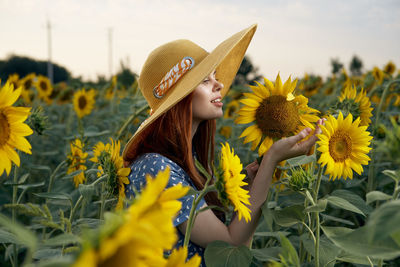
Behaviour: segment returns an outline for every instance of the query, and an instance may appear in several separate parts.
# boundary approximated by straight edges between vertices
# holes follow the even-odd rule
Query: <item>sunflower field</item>
[[[0,84],[0,266],[201,266],[201,258],[197,255],[187,260],[187,247],[174,248],[178,232],[171,222],[181,207],[180,197],[193,194],[195,207],[208,191],[217,191],[228,223],[235,213],[240,220],[250,221],[248,188],[251,184],[244,167],[258,159],[279,139],[292,136],[307,128],[315,131],[319,117],[325,119],[315,147],[306,155],[280,162],[275,171],[270,191],[262,210],[262,215],[250,246],[235,246],[219,241],[208,244],[203,257],[207,266],[398,266],[400,262],[400,108],[400,72],[391,61],[381,68],[376,67],[356,76],[347,74],[345,69],[327,78],[307,74],[299,78],[275,76],[258,80],[249,85],[239,85],[232,88],[224,98],[224,117],[217,120],[216,161],[213,178],[197,163],[197,169],[208,179],[205,188],[199,191],[181,185],[166,189],[170,170],[166,168],[155,177],[147,177],[147,185],[135,199],[126,199],[125,190],[131,169],[125,167],[121,154],[123,147],[142,122],[151,114],[136,82],[127,86],[114,78],[103,84],[84,84],[75,81],[52,84],[47,77],[32,73],[24,77],[14,74]],[[200,210],[192,209],[185,237],[187,246],[195,216]]]

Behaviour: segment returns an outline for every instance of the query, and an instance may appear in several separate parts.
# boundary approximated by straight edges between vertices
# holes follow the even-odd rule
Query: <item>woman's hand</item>
[[[294,157],[306,154],[308,153],[318,139],[316,135],[322,132],[319,126],[325,121],[321,119],[317,121],[317,126],[313,134],[306,139],[307,140],[301,141],[301,140],[307,137],[313,131],[309,128],[303,129],[299,134],[286,138],[280,140],[274,143],[268,151],[267,153],[276,164],[284,160]]]
[[[256,175],[259,167],[259,165],[256,159],[255,161],[251,163],[245,167],[247,173],[247,177],[248,177],[250,181],[252,181]]]

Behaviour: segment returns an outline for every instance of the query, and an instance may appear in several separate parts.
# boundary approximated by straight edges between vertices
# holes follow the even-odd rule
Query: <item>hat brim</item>
[[[183,78],[176,84],[176,88],[168,94],[168,98],[158,107],[152,115],[143,122],[125,146],[123,153],[123,158],[126,159],[127,152],[134,143],[137,137],[144,129],[172,107],[192,92],[213,70],[217,70],[217,77],[224,87],[221,93],[223,97],[229,89],[242,61],[249,44],[257,28],[257,24],[255,24],[235,34],[221,43],[199,63],[192,70],[187,72]]]

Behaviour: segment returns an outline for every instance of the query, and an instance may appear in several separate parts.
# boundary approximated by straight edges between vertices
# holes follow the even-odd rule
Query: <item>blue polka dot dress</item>
[[[158,172],[165,169],[167,165],[170,166],[170,177],[166,188],[168,188],[181,183],[184,186],[190,186],[196,189],[189,176],[180,166],[166,157],[156,153],[146,153],[137,158],[130,166],[131,170],[129,177],[130,184],[125,186],[125,191],[127,199],[132,199],[135,197],[133,187],[139,192],[146,186],[146,175],[148,174],[154,177],[158,174]],[[194,196],[190,195],[191,196],[185,196],[179,199],[182,203],[182,207],[177,216],[173,222],[174,226],[176,227],[188,219]],[[189,241],[188,248],[188,260],[197,253],[198,255],[202,257],[202,262],[200,266],[205,266],[204,259],[204,248],[201,247]],[[175,247],[179,247],[183,246],[184,240],[184,235],[178,230],[178,241]],[[196,209],[200,209],[205,203],[203,198]]]

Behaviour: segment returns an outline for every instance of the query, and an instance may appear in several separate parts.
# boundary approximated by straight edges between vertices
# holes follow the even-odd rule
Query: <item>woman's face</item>
[[[223,112],[222,108],[223,104],[221,101],[222,100],[221,91],[224,85],[216,79],[216,73],[215,71],[205,78],[201,84],[197,86],[193,93],[192,108],[192,114],[194,122],[200,122],[204,120],[215,119],[223,116]]]

